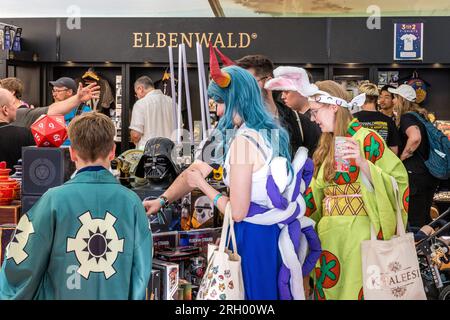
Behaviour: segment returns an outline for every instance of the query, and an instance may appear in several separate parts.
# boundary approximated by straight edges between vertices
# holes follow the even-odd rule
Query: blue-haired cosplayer
[[[303,277],[310,274],[321,252],[320,243],[314,229],[314,222],[305,216],[306,206],[303,195],[311,180],[313,172],[313,163],[307,156],[307,148],[300,147],[291,163],[289,148],[289,138],[287,132],[281,128],[265,108],[256,79],[247,71],[235,65],[220,69],[216,58],[211,55],[211,73],[213,80],[208,87],[208,94],[214,101],[225,104],[225,112],[217,127],[223,138],[220,147],[225,153],[223,164],[225,185],[230,186],[230,146],[234,139],[239,136],[254,146],[264,161],[264,165],[252,174],[252,184],[249,210],[244,220],[235,224],[237,247],[241,260],[246,300],[277,300],[305,299],[303,284]],[[236,115],[242,119],[240,126],[236,126]]]

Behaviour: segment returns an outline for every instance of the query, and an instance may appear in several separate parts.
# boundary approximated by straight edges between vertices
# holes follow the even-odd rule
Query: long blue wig
[[[216,149],[223,148],[226,155],[234,135],[227,134],[227,130],[232,130],[235,126],[232,120],[236,114],[240,116],[247,127],[257,131],[262,130],[268,134],[264,136],[266,144],[274,150],[279,150],[279,155],[288,159],[289,165],[291,161],[289,149],[290,146],[288,133],[284,128],[280,127],[273,117],[266,108],[262,98],[261,91],[255,78],[245,69],[235,66],[231,66],[221,69],[231,75],[231,82],[227,88],[223,88],[213,81],[210,82],[208,89],[208,96],[219,103],[225,103],[225,111],[224,115],[219,122],[217,128],[224,138]],[[279,134],[277,139],[271,138],[272,130],[278,130]],[[291,165],[288,169],[292,172]]]

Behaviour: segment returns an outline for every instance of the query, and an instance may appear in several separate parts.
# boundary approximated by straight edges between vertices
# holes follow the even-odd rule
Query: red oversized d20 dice
[[[35,142],[38,147],[60,147],[64,142],[67,138],[67,131],[64,119],[64,116],[51,116],[46,115],[42,116],[32,124],[31,129]]]

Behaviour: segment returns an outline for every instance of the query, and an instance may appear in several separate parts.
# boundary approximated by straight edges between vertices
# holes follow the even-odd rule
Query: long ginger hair
[[[334,179],[336,173],[334,165],[334,154],[335,136],[345,136],[349,124],[353,118],[349,110],[341,106],[337,106],[337,111],[335,115],[335,119],[334,132],[326,132],[322,133],[318,146],[313,155],[314,169],[314,177],[317,177],[320,168],[323,164],[324,175],[323,176],[325,181],[330,182]],[[335,97],[349,101],[349,95],[345,89],[339,84],[330,80],[316,82],[316,84],[320,90],[326,92]]]

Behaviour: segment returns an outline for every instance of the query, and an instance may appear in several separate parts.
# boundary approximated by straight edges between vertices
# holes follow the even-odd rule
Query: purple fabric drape
[[[288,230],[290,238],[294,246],[296,252],[298,252],[300,247],[300,237],[303,232],[309,244],[310,251],[302,268],[303,275],[309,274],[314,267],[321,253],[321,248],[319,239],[313,227],[310,226],[303,229],[301,228],[300,221],[296,219],[301,213],[301,209],[298,203],[295,211],[291,216],[280,223],[288,226]],[[295,176],[296,178],[294,191],[292,197],[289,201],[283,196],[271,175],[267,178],[266,188],[269,198],[275,208],[282,210],[286,210],[291,202],[295,202],[300,194],[301,180],[305,181],[305,188],[308,187],[313,175],[313,164],[312,160],[308,158],[300,171]],[[290,270],[283,262],[278,275],[278,283],[279,295],[281,300],[292,300],[292,296],[289,283],[291,275]],[[259,214],[262,214],[270,210],[251,202],[247,217],[252,217]]]

